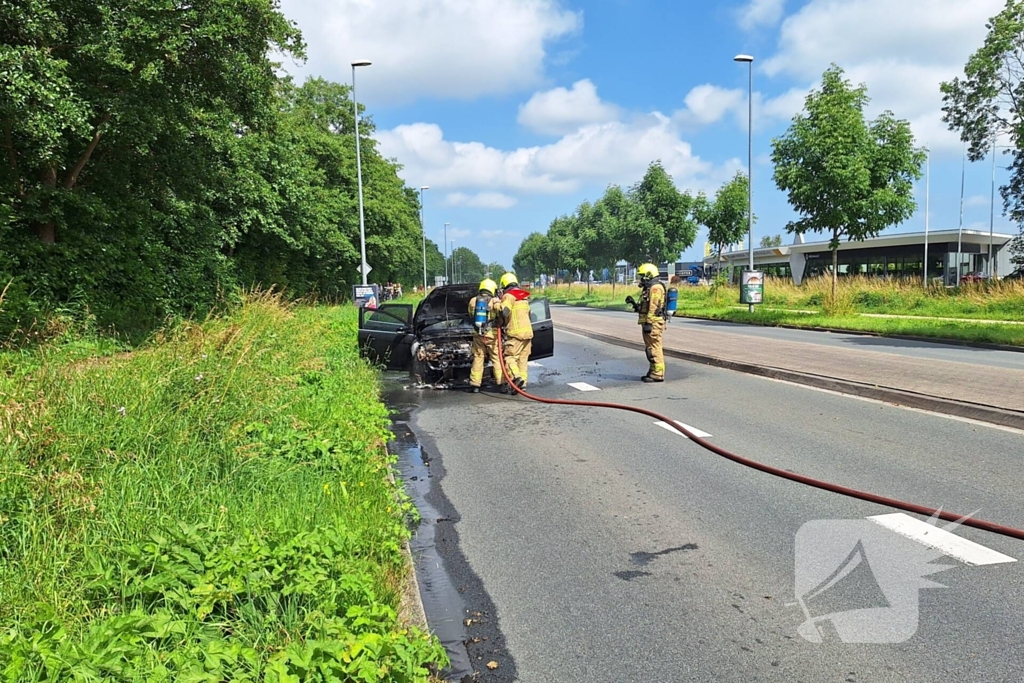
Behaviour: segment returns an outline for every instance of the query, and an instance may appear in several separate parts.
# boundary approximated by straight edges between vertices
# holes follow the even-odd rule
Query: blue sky
[[[869,116],[888,108],[911,123],[919,144],[932,148],[931,229],[957,229],[960,203],[961,144],[942,122],[939,83],[959,75],[968,56],[983,43],[986,20],[1002,10],[1004,0],[733,0],[282,0],[282,10],[301,27],[308,44],[308,62],[287,67],[294,73],[350,82],[350,62],[367,58],[375,63],[358,71],[357,96],[372,116],[380,149],[404,165],[401,175],[412,186],[430,185],[425,197],[427,236],[440,243],[445,221],[456,246],[469,246],[485,260],[509,264],[522,239],[585,200],[599,198],[608,184],[632,185],[652,160],[661,159],[680,188],[711,193],[747,163],[747,69],[732,60],[738,52],[755,55],[754,193],[755,236],[782,234],[793,213],[771,179],[770,144],[800,109],[805,95],[832,61],[842,66],[853,82],[866,84],[872,100]],[[987,162],[967,165],[964,228],[989,230],[991,164]],[[921,182],[918,214],[895,232],[924,229],[924,186]],[[1015,232],[1001,213],[997,194],[996,231]],[[699,258],[705,238],[702,233],[684,258]],[[999,168],[997,184],[1007,175]]]

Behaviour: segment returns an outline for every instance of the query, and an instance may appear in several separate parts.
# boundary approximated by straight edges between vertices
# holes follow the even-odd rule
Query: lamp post
[[[444,235],[445,257],[445,284],[451,284],[449,278],[448,249],[447,228],[450,224],[446,222],[444,225]]]
[[[366,258],[365,228],[362,181],[361,174],[361,164],[358,105],[356,96],[355,81],[356,68],[371,65],[369,60],[359,60],[351,63],[352,71],[352,95],[354,111],[356,151],[357,155],[357,172],[358,194],[360,228],[361,266],[362,284],[366,286],[369,267]]]
[[[988,252],[988,268],[990,280],[994,280],[996,276],[996,271],[995,264],[993,260],[994,217],[995,180],[996,170],[996,137],[993,132],[992,145],[992,168],[991,187],[990,210],[990,236]]]
[[[924,248],[923,273],[923,286],[927,289],[928,281],[928,243],[929,231],[930,209],[930,149],[926,147],[924,151],[926,152],[926,188],[926,202],[925,225]]]
[[[965,181],[966,159],[966,141],[964,147],[962,166],[960,205],[958,233],[957,253],[956,274],[955,285],[960,286],[962,263],[961,265],[962,255],[962,235],[963,221],[964,199]]]
[[[452,283],[455,284],[457,280],[457,275],[455,265],[454,242],[454,238],[451,242],[450,258],[451,262],[451,267]]]
[[[753,145],[752,141],[753,119],[752,86],[752,65],[755,57],[749,55],[742,54],[735,56],[734,61],[747,64],[748,68],[748,232],[749,254],[749,270],[754,271],[753,223],[752,204],[752,151]],[[754,313],[754,304],[748,303],[748,313]]]
[[[421,208],[420,212],[421,224],[422,251],[423,265],[423,291],[425,294],[427,287],[427,273],[426,260],[425,237],[424,205],[423,200],[423,192],[429,189],[429,186],[420,186],[420,202]]]

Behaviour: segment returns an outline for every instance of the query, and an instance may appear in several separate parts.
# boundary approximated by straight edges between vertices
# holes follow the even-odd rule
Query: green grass
[[[807,328],[828,328],[870,332],[883,335],[900,335],[1024,346],[1024,326],[980,322],[984,319],[1014,321],[1024,320],[1024,285],[1018,282],[968,286],[951,290],[943,288],[927,289],[909,284],[855,278],[841,283],[837,307],[841,314],[829,315],[824,312],[824,304],[828,299],[830,282],[817,280],[798,288],[789,282],[771,281],[766,286],[765,303],[757,307],[753,316],[738,305],[739,293],[736,287],[680,287],[679,292],[679,314],[690,316],[761,325],[789,325]],[[545,289],[545,293],[554,303],[567,303],[620,310],[630,310],[623,302],[627,294],[635,294],[638,288],[617,286],[613,295],[611,285],[592,286],[589,296],[585,285],[560,285]],[[896,319],[864,317],[860,313],[872,313],[916,316],[920,318]],[[928,320],[926,316],[975,319],[979,322]]]
[[[68,344],[0,354],[0,625],[0,676],[3,680],[222,681],[427,681],[428,667],[442,665],[445,653],[435,639],[399,623],[396,612],[406,568],[401,549],[412,507],[388,477],[391,459],[384,448],[389,415],[379,399],[378,375],[356,356],[355,308],[289,307],[270,296],[251,298],[234,314],[202,324],[181,324],[131,352],[105,344]]]

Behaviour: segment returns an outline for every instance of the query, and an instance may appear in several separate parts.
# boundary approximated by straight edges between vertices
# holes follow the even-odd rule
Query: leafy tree
[[[451,266],[453,274],[452,282],[472,283],[476,283],[483,279],[486,272],[486,266],[475,252],[466,247],[458,247],[451,253]]]
[[[988,154],[997,135],[1007,135],[1014,146],[1010,182],[1001,188],[1005,211],[1016,223],[1024,223],[1024,113],[1020,104],[1024,95],[1024,3],[1019,0],[1007,0],[1005,9],[987,24],[989,32],[981,48],[972,55],[965,66],[963,78],[958,77],[942,84],[944,121],[968,144],[968,157],[977,162]]]
[[[547,235],[537,232],[533,232],[524,239],[513,259],[513,270],[521,277],[533,280],[538,278],[541,273],[549,273],[555,270],[556,266],[551,257],[550,241]]]
[[[782,236],[777,234],[778,235],[772,236],[766,235],[761,237],[760,244],[760,248],[769,248],[782,246]]]
[[[910,217],[917,207],[913,197],[913,182],[920,177],[925,152],[915,149],[910,124],[887,111],[871,122],[865,121],[864,108],[868,102],[866,86],[852,87],[838,66],[833,65],[824,73],[821,87],[807,95],[804,111],[796,116],[785,135],[773,140],[774,179],[779,189],[788,193],[790,203],[802,218],[788,224],[786,230],[792,233],[819,232],[829,233],[833,258],[832,277],[832,294],[835,299],[838,271],[838,250],[841,238],[860,240],[876,236],[883,230]]]
[[[1009,246],[1010,258],[1011,263],[1018,267],[1016,269],[1024,269],[1024,228],[1012,240]]]
[[[485,269],[487,274],[493,279],[496,279],[506,272],[508,271],[504,266],[497,262],[493,262],[486,265]],[[527,277],[524,273],[523,278]]]
[[[687,192],[682,194],[674,185],[671,177],[657,160],[650,165],[643,179],[631,188],[629,194],[615,200],[615,210],[620,217],[617,249],[620,257],[633,264],[649,261],[660,263],[677,259],[680,253],[692,245],[696,237],[697,225],[691,215],[697,200]],[[623,205],[623,201],[631,203],[635,206]]]
[[[713,202],[706,201],[701,194],[698,198],[694,213],[698,223],[707,228],[709,235],[708,240],[718,261],[721,261],[721,254],[725,247],[739,242],[748,232],[748,181],[745,173],[737,173],[734,178],[725,183],[718,191]]]

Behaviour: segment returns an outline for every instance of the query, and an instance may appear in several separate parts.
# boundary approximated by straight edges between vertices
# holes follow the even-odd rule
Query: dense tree
[[[763,235],[760,241],[760,247],[762,248],[781,247],[783,241],[782,236],[777,234],[776,236]]]
[[[707,228],[709,235],[708,240],[717,259],[721,261],[721,254],[725,247],[740,242],[749,230],[748,213],[748,181],[745,173],[737,173],[735,177],[724,184],[717,192],[714,201],[709,201],[699,195],[694,212],[697,222]]]
[[[660,162],[654,162],[649,167],[643,179],[631,188],[625,199],[632,203],[635,208],[618,206],[622,217],[619,221],[618,256],[633,264],[649,261],[657,263],[676,260],[682,251],[690,247],[696,239],[697,225],[691,214],[695,204],[695,198],[687,192],[680,192]]]
[[[552,273],[557,268],[551,257],[550,241],[547,235],[537,232],[533,232],[524,239],[513,259],[513,268],[517,275],[525,279],[535,280],[543,273]]]
[[[476,253],[466,247],[458,247],[451,252],[452,283],[477,283],[484,278],[487,268]]]
[[[995,138],[1000,135],[1008,138],[1013,148],[1010,181],[1001,190],[1005,210],[1016,223],[1024,224],[1024,112],[1020,104],[1024,95],[1024,1],[1008,0],[1005,9],[987,24],[989,32],[982,46],[969,58],[964,70],[964,76],[942,84],[944,119],[952,130],[958,131],[963,141],[968,142],[968,156],[973,161],[978,161],[990,153]]]
[[[910,217],[917,207],[913,197],[913,182],[920,177],[925,155],[915,147],[909,123],[886,111],[871,123],[865,120],[864,109],[869,100],[865,86],[854,87],[845,79],[843,70],[834,65],[824,73],[821,87],[807,95],[804,111],[796,116],[785,135],[773,140],[774,179],[779,189],[788,193],[790,203],[801,217],[786,226],[790,233],[828,232],[833,257],[832,292],[835,298],[838,269],[837,263],[840,240],[864,240]]]
[[[196,315],[238,285],[276,287],[297,295],[314,291],[342,297],[358,279],[359,241],[352,103],[347,86],[316,79],[299,86],[277,76],[268,53],[302,56],[299,32],[278,12],[276,0],[203,0],[154,4],[141,1],[17,0],[0,4],[0,120],[5,157],[0,172],[0,283],[11,282],[0,322],[0,334],[69,305],[94,314],[102,325],[141,331],[171,315]],[[423,274],[418,195],[397,176],[398,167],[376,152],[371,118],[361,120],[367,247],[373,279],[420,283]],[[444,261],[432,244],[427,269],[442,274]]]

